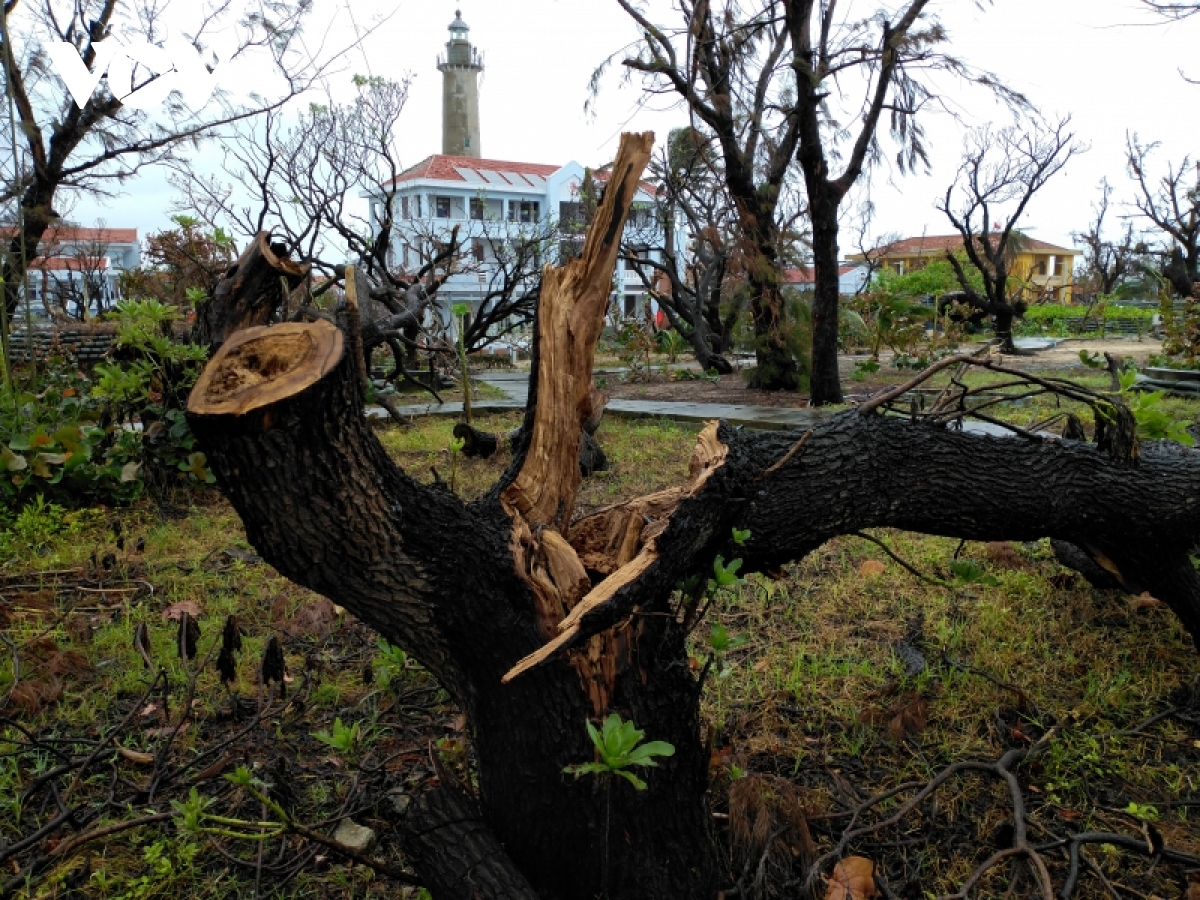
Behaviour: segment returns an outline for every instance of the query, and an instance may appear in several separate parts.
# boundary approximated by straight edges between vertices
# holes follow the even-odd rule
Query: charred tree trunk
[[[592,412],[591,369],[624,216],[649,152],[650,135],[625,137],[582,258],[546,272],[537,328],[530,400],[513,464],[489,494],[467,505],[442,486],[421,486],[392,463],[364,420],[354,361],[340,330],[325,322],[249,329],[230,338],[206,369],[189,402],[189,421],[257,550],[282,573],[343,605],[426,666],[464,708],[478,767],[478,808],[455,794],[419,796],[397,822],[412,862],[436,896],[557,900],[713,900],[719,887],[706,801],[708,755],[699,718],[700,685],[687,664],[687,629],[673,593],[680,579],[711,572],[713,557],[733,552],[728,536],[735,525],[753,534],[740,553],[752,570],[802,557],[835,535],[883,525],[977,540],[1059,538],[1075,544],[1171,605],[1194,635],[1200,634],[1200,583],[1187,555],[1200,533],[1200,455],[1175,446],[1147,445],[1135,463],[1079,442],[985,438],[852,410],[801,435],[739,431],[713,423],[700,434],[687,483],[573,520],[582,427]],[[677,751],[649,773],[644,793],[617,779],[569,778],[563,767],[594,759],[583,724],[616,711]]]
[[[811,218],[813,223],[814,289],[812,304],[812,354],[810,384],[810,394],[812,405],[816,406],[842,403],[842,396],[837,358],[838,343],[840,288],[838,258],[838,203],[829,194],[829,189],[821,189],[818,198],[810,201]]]
[[[265,231],[258,234],[218,283],[211,297],[198,305],[190,339],[194,343],[216,348],[238,330],[268,324],[276,311],[287,299],[289,293],[308,276],[310,267],[288,259],[284,245],[270,243],[270,233]]]

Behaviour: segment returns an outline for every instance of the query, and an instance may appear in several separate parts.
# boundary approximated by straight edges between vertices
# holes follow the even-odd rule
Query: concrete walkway
[[[613,399],[605,406],[605,414],[631,418],[659,418],[700,425],[713,419],[723,419],[735,425],[771,430],[790,430],[809,426],[831,414],[822,410],[733,404],[717,404]],[[528,375],[524,373],[489,373],[480,380],[504,392],[506,398],[481,400],[471,404],[474,413],[493,413],[524,409],[528,394]],[[403,416],[459,416],[463,410],[461,402],[402,406],[397,409]],[[369,407],[368,416],[385,418],[388,414],[380,407]]]

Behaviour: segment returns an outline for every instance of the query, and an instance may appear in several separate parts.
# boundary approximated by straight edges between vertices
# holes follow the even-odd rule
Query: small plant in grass
[[[711,626],[708,643],[713,658],[719,660],[719,667],[717,671],[718,679],[724,680],[730,677],[732,673],[732,669],[725,657],[728,653],[745,645],[749,639],[745,634],[731,635],[726,627],[719,622]]]
[[[461,373],[461,386],[463,394],[463,407],[464,421],[468,424],[472,424],[471,393],[471,386],[465,344],[466,317],[470,312],[470,305],[465,303],[456,303],[451,308],[452,314],[456,316],[457,324],[457,352]]]
[[[983,586],[996,586],[1000,583],[995,577],[988,575],[982,567],[970,560],[954,560],[949,566],[952,577],[952,586],[978,585]]]
[[[657,343],[660,351],[666,355],[670,364],[677,362],[678,358],[688,347],[687,341],[675,329],[666,329],[657,334]]]
[[[584,723],[600,760],[565,767],[563,771],[577,778],[589,774],[620,777],[626,780],[638,790],[645,790],[647,786],[645,782],[630,771],[630,767],[658,767],[654,757],[674,755],[675,746],[663,741],[653,741],[642,744],[645,732],[636,728],[633,722],[624,720],[616,713],[607,716],[599,730],[589,721]]]
[[[1130,815],[1147,822],[1155,822],[1159,820],[1159,811],[1155,806],[1147,804],[1141,804],[1131,801],[1126,807],[1124,811]]]
[[[878,372],[881,366],[878,360],[874,358],[869,358],[855,363],[853,372],[850,377],[856,381],[864,381],[871,374]]]
[[[452,438],[448,445],[448,449],[451,459],[450,480],[449,485],[452,493],[457,493],[457,478],[459,463],[459,458],[465,445],[465,439],[459,438]]]
[[[313,732],[312,736],[322,743],[348,757],[355,755],[364,740],[364,735],[358,722],[354,722],[349,726],[345,725],[340,718],[336,716],[331,730],[322,730]]]
[[[1192,422],[1176,420],[1163,408],[1164,391],[1146,392],[1134,390],[1137,376],[1135,371],[1123,371],[1119,376],[1121,395],[1127,402],[1137,424],[1138,437],[1147,440],[1172,440],[1188,446],[1193,446],[1195,442],[1187,428]]]
[[[378,638],[378,645],[379,655],[372,662],[375,682],[381,690],[386,691],[390,689],[395,679],[403,673],[407,667],[407,655],[403,649],[390,644],[384,638]]]

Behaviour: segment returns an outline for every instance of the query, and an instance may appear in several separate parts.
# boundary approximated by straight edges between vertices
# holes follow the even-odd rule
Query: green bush
[[[1086,315],[1098,319],[1117,320],[1121,319],[1150,321],[1156,313],[1155,309],[1114,305],[1100,304],[1090,307],[1082,305],[1048,304],[1037,304],[1029,307],[1023,317],[1028,320],[1040,322],[1059,320],[1082,320]]]
[[[177,310],[153,300],[134,300],[121,302],[116,309],[118,361],[97,365],[90,377],[62,359],[53,360],[23,389],[0,395],[0,495],[14,511],[38,498],[71,505],[128,502],[138,497],[149,483],[155,489],[214,481],[203,454],[198,451],[181,407],[205,360],[205,349],[176,341],[170,327]]]

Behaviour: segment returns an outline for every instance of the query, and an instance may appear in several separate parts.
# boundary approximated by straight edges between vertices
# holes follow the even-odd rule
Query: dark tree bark
[[[233,335],[208,365],[189,402],[189,421],[258,552],[282,573],[343,605],[426,666],[464,708],[478,769],[478,813],[461,795],[419,796],[397,823],[412,862],[438,897],[644,900],[713,900],[719,887],[706,793],[708,757],[699,714],[700,685],[687,664],[688,611],[673,591],[682,578],[710,573],[713,557],[731,553],[730,528],[749,528],[752,537],[738,552],[752,571],[800,558],[837,534],[888,526],[976,540],[1028,540],[1049,536],[1069,541],[1172,606],[1194,636],[1200,633],[1200,583],[1187,555],[1200,533],[1200,455],[1177,445],[1147,444],[1137,459],[1076,441],[984,438],[869,412],[845,412],[801,434],[746,432],[713,423],[700,434],[687,483],[573,520],[582,425],[592,414],[590,373],[625,211],[649,151],[649,135],[625,139],[582,258],[547,272],[539,315],[529,405],[513,465],[487,495],[466,505],[443,486],[422,486],[392,463],[363,417],[355,363],[341,332],[327,321],[250,329]],[[677,751],[648,774],[644,793],[619,780],[571,779],[562,768],[594,758],[583,724],[616,711]]]
[[[922,15],[928,0],[912,0],[892,21],[884,20],[877,50],[869,56],[878,70],[869,77],[875,79],[847,165],[839,177],[830,176],[823,125],[829,80],[839,69],[838,51],[830,46],[832,6],[813,0],[786,0],[784,5],[796,73],[799,140],[796,156],[804,175],[812,227],[814,290],[812,303],[813,341],[810,395],[813,406],[842,403],[838,366],[839,278],[839,210],[841,202],[862,173],[889,93],[902,67],[907,35]],[[893,107],[899,120],[916,111],[903,109],[903,103]]]
[[[291,292],[309,276],[310,266],[287,259],[286,248],[281,244],[272,244],[270,232],[264,231],[258,233],[236,262],[217,283],[211,297],[198,304],[190,338],[191,343],[217,348],[232,334],[244,328],[266,325]]]

